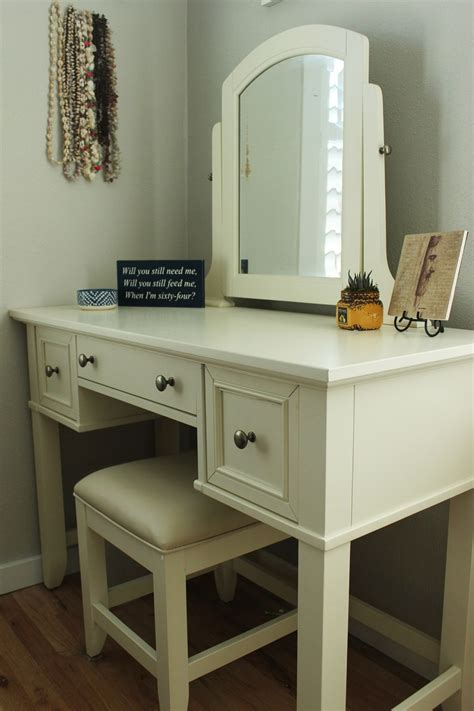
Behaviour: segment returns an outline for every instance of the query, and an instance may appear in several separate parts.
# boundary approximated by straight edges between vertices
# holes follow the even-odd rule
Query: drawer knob
[[[59,367],[53,367],[49,365],[46,365],[45,367],[45,371],[46,377],[50,378],[54,374],[59,374]]]
[[[155,380],[156,388],[161,392],[165,391],[168,386],[173,387],[175,384],[175,379],[172,377],[167,378],[163,375],[158,375]]]
[[[234,442],[236,446],[240,449],[246,448],[248,442],[253,442],[252,443],[256,441],[256,434],[252,431],[248,432],[248,434],[243,431],[239,429],[234,434]]]
[[[78,358],[78,360],[80,367],[84,368],[89,363],[93,364],[95,361],[95,359],[93,355],[89,356],[87,356],[83,353],[81,353]]]

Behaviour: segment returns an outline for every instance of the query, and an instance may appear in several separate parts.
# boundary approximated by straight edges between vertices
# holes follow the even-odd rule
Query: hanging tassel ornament
[[[117,138],[118,125],[115,57],[110,30],[106,18],[87,11],[79,11],[70,5],[62,19],[58,0],[53,0],[50,7],[49,22],[50,56],[48,113],[46,137],[46,150],[48,159],[54,165],[62,166],[64,176],[72,182],[82,176],[90,182],[102,171],[105,182],[113,182],[120,174],[120,155]],[[53,136],[58,103],[61,110],[62,158],[54,159]]]
[[[59,0],[54,0],[50,6],[49,19],[49,48],[50,56],[49,79],[48,109],[46,139],[46,151],[48,160],[54,165],[62,165],[62,159],[54,159],[53,138],[53,134],[57,103],[58,98],[56,92],[56,86],[59,94],[58,71],[58,62],[61,51],[62,22],[60,17]]]
[[[62,43],[62,69],[61,78],[64,108],[63,117],[63,136],[64,142],[63,165],[63,174],[69,180],[76,180],[80,175],[78,147],[77,142],[79,81],[78,72],[78,46],[76,12],[71,5],[66,12],[63,24]]]
[[[120,154],[117,139],[118,117],[117,111],[116,72],[115,54],[112,42],[111,33],[107,20],[103,15],[93,14],[93,38],[96,49],[95,76],[97,107],[97,125],[98,141],[101,149],[105,181],[112,182],[117,178],[120,172]]]
[[[99,148],[96,131],[96,104],[94,78],[94,56],[95,48],[93,44],[93,27],[92,12],[81,12],[77,17],[80,53],[78,59],[78,69],[80,92],[78,129],[79,133],[79,159],[83,177],[92,181],[97,175],[97,168],[100,164]]]

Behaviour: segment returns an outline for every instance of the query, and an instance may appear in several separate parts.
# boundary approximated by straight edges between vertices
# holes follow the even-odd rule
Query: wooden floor
[[[50,592],[40,585],[0,597],[0,710],[5,711],[27,711],[34,708],[49,711],[144,711],[158,708],[155,679],[112,641],[108,639],[102,659],[89,662],[83,652],[82,614],[79,576],[75,575],[67,578],[59,589]],[[296,635],[294,634],[190,684],[190,711],[295,711],[296,657]],[[190,652],[194,653],[289,609],[277,599],[244,580],[240,580],[235,601],[226,605],[217,599],[211,575],[206,575],[188,582]],[[386,711],[411,694],[424,683],[423,679],[351,637],[349,646],[348,701],[347,708],[351,711]],[[153,645],[153,601],[150,596],[115,609],[118,615]]]

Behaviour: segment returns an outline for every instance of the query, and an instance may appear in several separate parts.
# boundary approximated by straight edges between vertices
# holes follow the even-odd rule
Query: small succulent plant
[[[373,281],[372,276],[371,278],[372,271],[368,272],[369,273],[364,272],[356,273],[352,276],[349,270],[348,275],[348,284],[346,289],[353,292],[353,291],[378,292],[378,286]]]

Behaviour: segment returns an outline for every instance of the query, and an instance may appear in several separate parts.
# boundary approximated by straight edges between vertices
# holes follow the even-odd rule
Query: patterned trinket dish
[[[108,288],[91,288],[77,290],[77,302],[80,309],[85,310],[109,310],[117,307],[118,298],[116,289]]]

